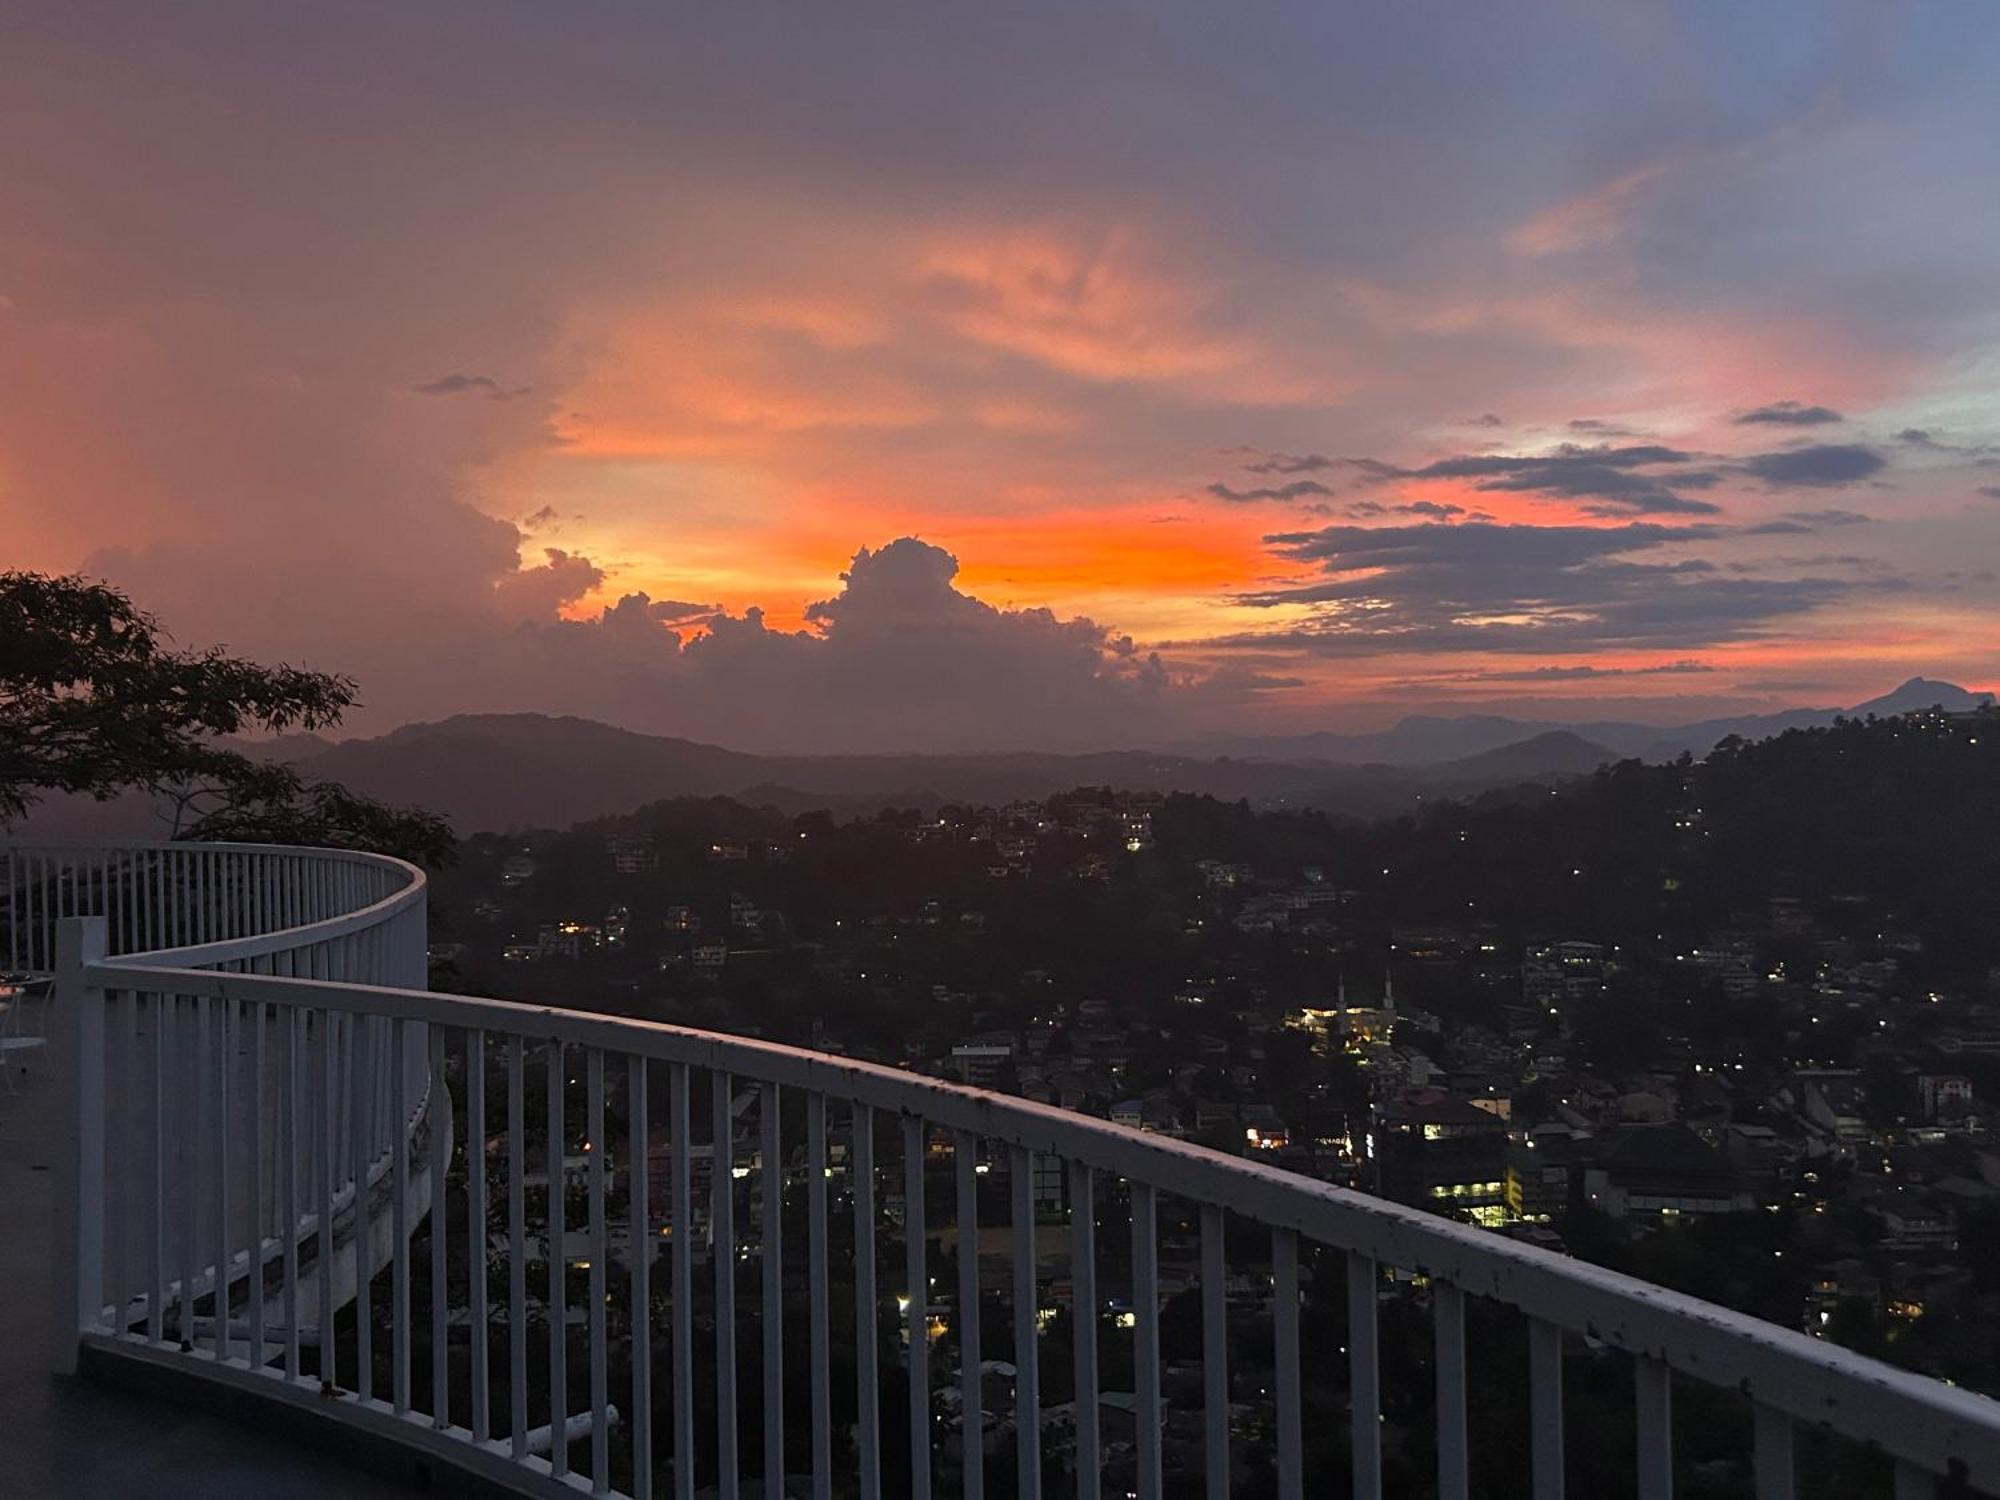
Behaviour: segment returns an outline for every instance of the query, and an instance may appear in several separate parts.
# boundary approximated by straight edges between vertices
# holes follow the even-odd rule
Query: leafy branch
[[[175,650],[156,619],[111,585],[78,577],[0,571],[0,825],[17,819],[50,793],[80,794],[103,800],[134,792],[152,798],[175,838],[244,840],[374,848],[433,864],[448,860],[455,841],[444,821],[423,811],[388,807],[331,782],[309,781],[287,764],[259,760],[224,743],[233,736],[333,728],[357,699],[352,678],[285,665],[268,667],[215,650]]]

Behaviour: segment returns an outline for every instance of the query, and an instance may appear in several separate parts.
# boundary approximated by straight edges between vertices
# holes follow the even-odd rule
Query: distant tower
[[[1382,1007],[1389,1015],[1393,1019],[1395,1011],[1395,1000],[1393,992],[1393,972],[1385,965],[1385,976],[1383,992],[1383,1003]]]

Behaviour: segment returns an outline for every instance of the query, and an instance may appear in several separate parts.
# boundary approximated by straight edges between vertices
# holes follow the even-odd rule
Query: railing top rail
[[[403,883],[389,894],[348,912],[291,927],[276,928],[240,937],[118,955],[121,963],[179,970],[234,963],[321,943],[375,926],[400,910],[426,900],[427,874],[418,866],[390,855],[365,850],[216,841],[163,840],[0,840],[0,853],[55,857],[66,855],[113,856],[128,854],[214,853],[311,860],[324,864],[362,865],[402,875]]]
[[[85,982],[110,989],[220,997],[244,1002],[320,1008],[463,1027],[695,1066],[921,1117],[930,1123],[1077,1162],[1406,1269],[1430,1275],[1583,1336],[1653,1359],[1709,1384],[1733,1388],[1773,1409],[1876,1445],[1899,1458],[1941,1474],[1956,1462],[1979,1488],[2000,1489],[2000,1403],[1684,1294],[1376,1197],[1066,1110],[835,1055],[653,1022],[496,1000],[312,980],[162,967],[159,954],[89,965]]]
[[[237,852],[263,854],[311,855],[334,861],[383,865],[405,865],[404,861],[377,851],[313,845],[289,845],[239,841],[179,839],[138,839],[107,837],[81,837],[53,839],[0,837],[0,853],[19,852],[56,854],[79,851],[98,853],[198,851]]]

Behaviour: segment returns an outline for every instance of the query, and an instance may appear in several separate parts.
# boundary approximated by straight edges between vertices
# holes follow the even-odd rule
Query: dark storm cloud
[[[467,394],[477,394],[493,400],[510,400],[530,393],[532,386],[505,387],[491,376],[452,373],[427,382],[417,384],[409,387],[415,393],[432,396],[447,396]]]
[[[454,373],[411,386],[414,392],[426,395],[452,395],[473,392],[493,392],[499,389],[498,384],[490,377]]]
[[[622,596],[615,605],[606,607],[604,617],[614,625],[645,623],[665,626],[671,629],[706,625],[710,619],[723,613],[722,607],[714,603],[701,603],[667,599],[653,599],[642,592]]]
[[[1474,480],[1481,491],[1527,493],[1597,502],[1585,508],[1594,514],[1714,514],[1718,506],[1679,493],[1684,489],[1707,489],[1720,481],[1721,474],[1713,468],[1696,466],[1696,455],[1657,444],[1582,446],[1567,443],[1547,455],[1465,455],[1442,459],[1417,469],[1398,471],[1398,478],[1461,478]]]
[[[1313,567],[1323,576],[1310,581],[1240,594],[1236,602],[1252,607],[1308,606],[1310,618],[1281,632],[1242,635],[1217,645],[1267,648],[1282,645],[1335,657],[1393,651],[1573,652],[1610,648],[1694,648],[1761,637],[1777,622],[1867,589],[1896,588],[1896,580],[1734,577],[1702,557],[1660,555],[1663,549],[1716,541],[1730,532],[1711,523],[1676,527],[1638,522],[1613,527],[1508,525],[1471,521],[1455,525],[1339,526],[1275,534],[1265,539],[1278,558]]]
[[[1821,425],[1842,422],[1842,413],[1821,405],[1806,405],[1794,400],[1781,400],[1743,413],[1734,419],[1738,425],[1762,424],[1798,426]]]
[[[1761,559],[1755,562],[1733,561],[1722,564],[1723,568],[1732,573],[1748,575],[1764,574],[1775,568],[1802,569],[1844,568],[1886,577],[1894,572],[1894,565],[1883,559],[1854,554],[1819,553],[1815,554],[1782,554]]]
[[[1302,480],[1276,487],[1262,487],[1238,490],[1218,482],[1207,486],[1207,492],[1220,499],[1236,503],[1263,501],[1292,501],[1311,496],[1331,496],[1336,492],[1318,481]]]
[[[1308,685],[1308,680],[1301,677],[1263,672],[1225,662],[1200,686],[1206,690],[1227,692],[1237,694],[1270,690],[1299,688]]]
[[[1451,570],[1474,565],[1488,571],[1494,598],[1509,596],[1513,575],[1590,565],[1602,559],[1681,542],[1709,541],[1725,533],[1713,524],[1671,526],[1637,521],[1614,527],[1471,523],[1454,526],[1427,524],[1373,528],[1337,526],[1269,534],[1264,540],[1277,555],[1291,562],[1319,564],[1329,574],[1376,567],[1397,570]],[[1295,594],[1241,595],[1245,603],[1262,604],[1292,602]]]
[[[1351,519],[1375,519],[1396,515],[1421,517],[1436,521],[1449,521],[1458,517],[1471,515],[1476,519],[1489,519],[1482,513],[1468,512],[1465,507],[1441,502],[1419,501],[1390,505],[1371,500],[1362,499],[1348,502],[1339,508],[1339,513]]]
[[[1409,476],[1413,472],[1384,461],[1370,458],[1350,458],[1342,461],[1354,470],[1362,483],[1382,483]]]
[[[1584,513],[1610,520],[1650,515],[1708,516],[1721,513],[1717,504],[1687,492],[1711,490],[1733,476],[1751,477],[1772,488],[1832,488],[1869,479],[1888,465],[1875,449],[1859,444],[1815,444],[1728,459],[1656,443],[1563,443],[1547,454],[1475,453],[1453,455],[1410,468],[1371,458],[1329,460],[1316,453],[1305,458],[1269,454],[1248,467],[1254,472],[1295,472],[1295,467],[1346,466],[1362,485],[1445,479],[1471,481],[1478,490],[1582,502]],[[1332,488],[1308,479],[1281,486],[1238,489],[1220,482],[1208,485],[1208,494],[1230,502],[1285,501],[1333,495]],[[1841,525],[1832,512],[1793,513],[1787,518],[1803,526]],[[1608,432],[1593,419],[1577,419],[1571,428]],[[1370,511],[1359,501],[1347,513],[1388,515],[1388,508]]]
[[[1493,671],[1462,674],[1462,679],[1490,682],[1528,682],[1580,680],[1639,676],[1702,674],[1716,672],[1717,667],[1694,659],[1674,662],[1640,667],[1606,667],[1584,664],[1570,666],[1548,665],[1525,669]]]
[[[1773,487],[1838,487],[1870,478],[1886,467],[1886,459],[1870,447],[1856,444],[1822,444],[1749,456],[1741,464],[1745,472]]]
[[[1910,427],[1898,431],[1894,436],[1898,443],[1936,454],[1949,454],[1978,467],[1991,467],[2000,456],[2000,445],[1988,442],[1951,442],[1936,429]]]
[[[1368,457],[1332,457],[1319,453],[1292,454],[1243,446],[1220,451],[1251,460],[1241,464],[1246,473],[1284,475],[1340,469],[1350,470],[1358,487],[1416,479],[1473,478],[1482,490],[1534,493],[1602,502],[1585,508],[1591,513],[1613,517],[1647,512],[1711,515],[1717,507],[1676,494],[1673,485],[1702,489],[1717,483],[1720,473],[1704,468],[1680,468],[1670,482],[1639,471],[1656,466],[1691,464],[1695,456],[1661,446],[1593,447],[1565,444],[1555,454],[1535,456],[1476,454],[1451,457],[1416,468]],[[1238,488],[1220,480],[1205,487],[1210,496],[1233,503],[1284,502],[1332,497],[1337,491],[1323,481],[1304,479],[1281,485]],[[1464,508],[1424,500],[1393,506],[1357,499],[1343,509],[1354,517],[1411,514],[1438,517],[1467,514]],[[1502,419],[1489,414],[1470,425],[1497,425]]]
[[[1657,444],[1591,445],[1565,443],[1549,454],[1462,454],[1410,468],[1367,457],[1331,461],[1352,468],[1361,484],[1385,484],[1403,480],[1466,479],[1481,490],[1585,501],[1585,513],[1610,518],[1647,514],[1712,515],[1720,508],[1681,491],[1709,489],[1721,481],[1724,471],[1685,451]],[[1210,494],[1229,501],[1286,500],[1332,493],[1323,486],[1304,482],[1276,489],[1237,490],[1219,483],[1208,486]],[[1349,514],[1389,514],[1388,508],[1368,509],[1368,502],[1356,502]],[[1406,513],[1442,515],[1446,512],[1397,507]]]
[[[1320,471],[1334,467],[1338,461],[1318,453],[1298,455],[1275,452],[1264,456],[1260,461],[1248,463],[1243,466],[1247,472],[1258,474],[1287,474]]]
[[[553,615],[564,606],[583,597],[603,582],[606,575],[590,558],[555,548],[544,548],[544,563],[505,575],[494,586],[494,598],[505,619],[531,621]]]
[[[1337,467],[1345,461],[1316,452],[1295,453],[1265,448],[1250,444],[1239,444],[1215,450],[1222,456],[1240,461],[1240,466],[1247,472],[1261,475],[1315,472]]]
[[[1778,519],[1745,528],[1743,534],[1752,536],[1771,535],[1806,534],[1830,528],[1873,523],[1875,518],[1859,512],[1838,509],[1784,512]]]

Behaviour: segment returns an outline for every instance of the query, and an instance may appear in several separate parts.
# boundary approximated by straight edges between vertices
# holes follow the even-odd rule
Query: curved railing
[[[11,972],[31,981],[52,975],[57,965],[57,926],[65,916],[101,916],[105,955],[152,967],[280,974],[376,985],[420,987],[426,982],[427,882],[422,869],[394,857],[363,851],[247,844],[159,841],[147,843],[0,843],[0,946]],[[379,1176],[393,1141],[407,1135],[416,1117],[392,1118],[385,1069],[365,1103],[366,1123],[359,1135],[345,1134],[332,1162],[343,1207],[352,1177],[351,1150],[362,1150]],[[427,1075],[420,1046],[405,1062],[421,1114]],[[355,1043],[344,1032],[332,1039],[336,1066],[344,1077],[354,1067]],[[386,1057],[386,1033],[360,1039],[377,1059]]]
[[[107,955],[156,966],[263,972],[419,987],[425,979],[425,875],[416,866],[388,856],[362,851],[158,840],[150,843],[0,842],[0,954],[9,973],[45,977],[57,968],[57,923],[69,916],[103,916]]]
[[[1760,1500],[1806,1493],[1794,1469],[1800,1434],[1826,1430],[1885,1454],[1896,1500],[2000,1489],[2000,1404],[1680,1294],[1400,1205],[1063,1110],[830,1055],[634,1020],[376,985],[90,957],[91,930],[79,923],[67,979],[78,1024],[74,1214],[64,1250],[78,1265],[74,1342],[93,1357],[141,1362],[310,1409],[522,1493],[736,1494],[771,1475],[809,1476],[813,1494],[927,1494],[942,1481],[968,1494],[1227,1492],[1266,1464],[1282,1498],[1325,1486],[1326,1414],[1340,1409],[1351,1494],[1384,1493],[1385,1338],[1408,1339],[1408,1307],[1423,1316],[1436,1494],[1463,1499],[1483,1466],[1523,1461],[1537,1497],[1563,1494],[1565,1367],[1630,1364],[1637,1494],[1672,1494],[1676,1391],[1709,1386],[1742,1409],[1745,1448],[1735,1461]],[[397,1191],[356,1200],[354,1237],[390,1247],[382,1273],[358,1286],[352,1330],[338,1334],[327,1278],[308,1286],[289,1238],[266,1298],[203,1315],[201,1287],[171,1281],[180,1238],[217,1235],[216,1264],[242,1256],[224,1216],[188,1229],[175,1211],[217,1177],[305,1223],[337,1139],[341,1083],[318,1046],[345,1016],[385,1026],[392,1049],[423,1029],[434,1114],[457,1111],[391,1166]],[[1499,1304],[1526,1326],[1520,1455],[1473,1444],[1480,1404],[1511,1395],[1469,1377],[1468,1321]],[[177,1074],[160,1050],[117,1043],[190,1006],[224,1030],[274,1040],[260,1074]],[[104,1094],[127,1063],[183,1079],[155,1108],[193,1107],[199,1149],[184,1179],[151,1146],[166,1131],[107,1131]],[[1199,1374],[1162,1366],[1162,1306],[1177,1291],[1199,1304]],[[105,1300],[101,1266],[118,1236],[137,1240],[150,1278],[139,1297]],[[124,1156],[154,1188],[131,1224],[112,1222],[101,1185]],[[259,1176],[230,1127],[251,1118],[280,1132],[278,1179]],[[1339,1340],[1303,1336],[1304,1287],[1333,1287]]]
[[[109,1082],[103,1105],[109,1132],[144,1138],[159,1180],[194,1182],[207,1079],[237,1082],[231,1146],[266,1189],[288,1172],[320,1174],[311,1202],[327,1204],[328,1253],[319,1254],[317,1207],[286,1223],[269,1192],[228,1194],[225,1176],[213,1174],[198,1193],[183,1194],[183,1235],[165,1293],[203,1301],[211,1324],[220,1284],[225,1328],[265,1295],[287,1247],[308,1285],[326,1284],[340,1308],[353,1299],[356,1243],[366,1243],[369,1265],[385,1264],[389,1247],[352,1237],[356,1176],[380,1197],[398,1159],[424,1133],[428,1100],[427,1043],[420,1033],[403,1039],[400,1067],[387,1066],[393,1042],[386,1022],[342,1014],[304,1042],[326,1058],[341,1100],[334,1148],[318,1163],[276,1129],[274,1093],[251,1085],[275,1064],[281,1042],[260,1027],[231,1028],[198,1003],[162,1002],[129,1020],[122,1073]],[[209,971],[294,975],[375,985],[420,986],[426,977],[426,876],[407,862],[363,851],[194,842],[98,843],[0,843],[0,953],[17,987],[32,989],[62,967],[60,932],[66,918],[89,917],[103,956],[169,973]],[[142,1304],[148,1296],[145,1246],[116,1240],[107,1246],[96,1289],[105,1306]],[[128,1225],[150,1206],[157,1183],[128,1163],[102,1184],[105,1222]],[[58,1033],[73,1020],[59,994],[42,1004],[46,1024]],[[228,1231],[203,1236],[192,1227],[206,1219]],[[195,1327],[191,1308],[175,1329]],[[230,1256],[210,1252],[227,1240]],[[139,1066],[145,1048],[155,1067]]]

